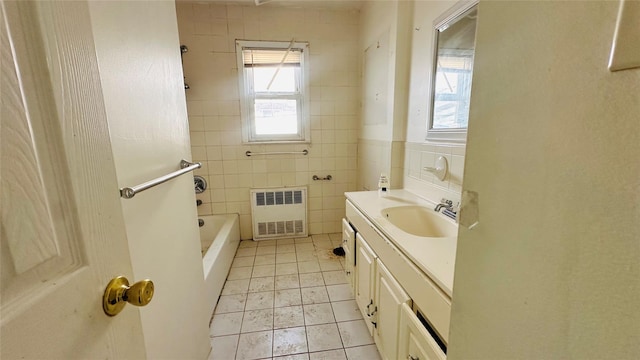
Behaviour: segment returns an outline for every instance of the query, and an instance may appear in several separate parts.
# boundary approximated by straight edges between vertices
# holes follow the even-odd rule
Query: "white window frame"
[[[440,16],[434,21],[433,26],[432,56],[433,62],[432,66],[429,93],[429,99],[426,126],[426,142],[441,142],[466,143],[468,126],[464,128],[440,129],[433,129],[433,119],[435,92],[435,85],[437,69],[439,30],[445,29],[452,23],[478,5],[479,0],[461,0]],[[475,54],[475,45],[474,47],[474,56]]]
[[[236,49],[238,73],[238,78],[242,123],[242,135],[244,143],[310,143],[309,92],[309,65],[309,44],[305,42],[277,41],[260,41],[236,40]],[[284,93],[273,93],[268,96],[262,96],[253,92],[251,79],[247,79],[244,66],[243,49],[262,49],[285,50],[289,48],[301,50],[300,78],[296,80],[299,86],[298,94]],[[295,99],[298,122],[298,134],[280,134],[258,135],[255,129],[255,99],[271,99],[275,98],[288,99]]]

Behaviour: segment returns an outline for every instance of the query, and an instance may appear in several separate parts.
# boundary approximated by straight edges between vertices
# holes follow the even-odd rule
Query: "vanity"
[[[406,190],[390,190],[387,196],[381,197],[374,191],[346,193],[346,217],[343,221],[343,247],[345,251],[345,271],[353,290],[359,308],[383,359],[446,359],[457,236],[457,223],[434,210],[435,204],[421,198]]]

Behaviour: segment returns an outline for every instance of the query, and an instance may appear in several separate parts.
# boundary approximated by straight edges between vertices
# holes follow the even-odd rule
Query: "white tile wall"
[[[404,170],[405,148],[405,142],[399,141],[394,141],[391,145],[391,176],[392,182],[391,187],[395,189],[404,188]]]
[[[424,197],[437,201],[444,197],[459,202],[461,195],[465,155],[465,145],[438,145],[395,141],[391,142],[360,139],[358,145],[358,190],[376,190],[380,173],[384,172],[390,175],[392,189],[406,188]],[[421,170],[425,167],[433,167],[438,156],[444,156],[448,160],[449,171],[443,182],[438,179],[430,173]]]
[[[358,190],[376,190],[379,178],[381,173],[385,173],[390,177],[391,167],[391,158],[390,153],[391,143],[386,141],[362,139],[358,140]],[[391,181],[396,180],[392,178]]]
[[[357,138],[360,97],[360,61],[358,49],[359,33],[359,12],[351,10],[330,10],[261,7],[233,5],[219,5],[191,2],[176,2],[181,44],[188,45],[189,51],[184,56],[184,73],[190,88],[186,93],[192,145],[193,160],[203,162],[204,167],[196,173],[205,177],[210,189],[197,196],[204,203],[198,209],[199,214],[240,213],[241,238],[248,239],[252,237],[249,195],[251,187],[309,185],[309,229],[312,234],[340,231],[340,219],[344,213],[343,192],[356,190]],[[311,145],[246,145],[241,143],[241,125],[235,47],[235,39],[258,40],[291,40],[310,42],[310,87]],[[299,151],[309,149],[309,155],[246,157],[245,151]],[[315,174],[321,176],[332,175],[332,182],[312,182],[311,177]]]
[[[392,189],[398,189],[403,187],[404,153],[404,142],[400,141],[391,142],[387,141],[363,139],[359,139],[358,144],[358,190],[376,190],[378,187],[378,181],[381,173],[385,173],[389,176]]]
[[[438,145],[406,142],[405,147],[404,172],[405,182],[405,187],[427,197],[431,198],[435,196],[434,200],[439,200],[440,197],[446,197],[458,202],[461,196],[465,156],[465,145]],[[443,156],[448,160],[449,171],[445,179],[441,181],[432,174],[421,169],[428,166],[431,167],[435,166],[435,161],[439,156]]]

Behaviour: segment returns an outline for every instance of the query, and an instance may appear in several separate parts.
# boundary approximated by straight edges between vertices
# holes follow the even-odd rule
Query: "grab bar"
[[[325,177],[320,177],[317,175],[313,175],[312,180],[316,181],[323,180],[321,181],[328,180],[326,181],[332,180],[332,175],[328,175]]]
[[[120,193],[121,197],[127,199],[133,198],[137,193],[141,192],[172,179],[189,172],[196,170],[202,166],[200,162],[192,163],[187,161],[183,159],[179,164],[180,170],[176,171],[141,184],[136,186],[130,187],[121,188]]]
[[[299,152],[285,152],[287,151],[279,152],[261,152],[255,153],[250,151],[246,151],[245,154],[248,157],[258,155],[272,155],[291,154],[298,154],[307,155],[309,150],[305,149]]]

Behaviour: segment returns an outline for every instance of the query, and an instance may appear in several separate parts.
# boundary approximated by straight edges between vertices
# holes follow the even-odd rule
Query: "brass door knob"
[[[103,297],[103,311],[109,316],[115,316],[123,309],[127,302],[136,306],[146,306],[151,300],[154,293],[154,285],[152,281],[148,279],[142,280],[130,286],[127,278],[123,276],[119,276],[110,281],[105,290]]]

